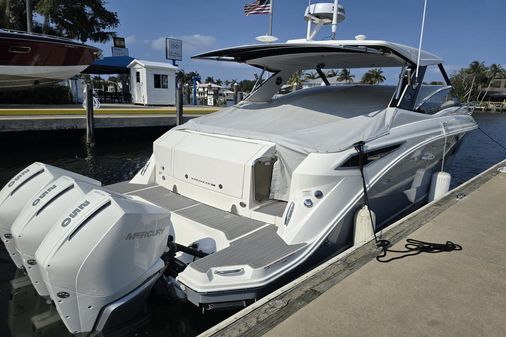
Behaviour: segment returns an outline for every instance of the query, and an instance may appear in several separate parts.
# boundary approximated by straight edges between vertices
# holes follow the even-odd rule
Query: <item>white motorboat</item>
[[[160,282],[181,300],[186,300],[205,310],[247,305],[300,270],[332,252],[339,252],[354,244],[355,217],[364,205],[364,178],[370,207],[375,215],[375,230],[380,229],[402,214],[426,202],[432,177],[455,152],[465,134],[478,126],[453,94],[451,83],[438,56],[418,49],[387,41],[361,39],[314,41],[309,38],[278,44],[252,45],[219,50],[199,55],[195,58],[242,62],[261,69],[270,76],[239,104],[188,122],[167,132],[154,142],[152,158],[131,181],[102,187],[99,182],[38,162],[21,171],[0,191],[0,235],[16,264],[27,271],[39,294],[52,300],[69,331],[76,333],[107,330],[132,316],[155,282]],[[369,85],[325,86],[301,90],[273,98],[294,72],[310,69],[317,71],[326,84],[324,69],[388,67],[399,71],[398,85]],[[441,86],[423,85],[425,75],[432,67],[447,81]]]

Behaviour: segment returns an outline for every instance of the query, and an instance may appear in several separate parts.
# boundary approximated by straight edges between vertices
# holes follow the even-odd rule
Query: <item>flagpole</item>
[[[273,1],[275,0],[270,0],[271,7],[270,11],[269,22],[269,26],[268,35],[271,36],[272,36],[273,17]]]

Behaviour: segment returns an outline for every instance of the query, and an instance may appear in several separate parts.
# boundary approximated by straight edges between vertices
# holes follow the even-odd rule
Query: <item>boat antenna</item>
[[[337,20],[339,7],[339,0],[334,0],[334,7],[332,23],[332,30],[331,39],[336,39],[337,24],[338,24]]]
[[[419,72],[421,53],[422,43],[423,41],[424,29],[426,13],[427,4],[427,0],[424,0],[424,6],[422,20],[421,30],[419,42],[418,56],[417,59],[417,65],[415,79],[416,77],[415,85],[419,84],[418,83],[419,77]]]

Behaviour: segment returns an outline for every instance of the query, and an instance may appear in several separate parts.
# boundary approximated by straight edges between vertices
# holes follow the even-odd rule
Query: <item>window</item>
[[[141,81],[140,77],[141,79],[140,72],[138,71],[136,71],[136,83],[140,83]]]
[[[415,111],[422,113],[429,114],[434,114],[442,110],[450,107],[459,106],[460,102],[458,98],[454,93],[453,87],[442,87],[431,94],[427,96],[416,106]]]
[[[399,148],[403,144],[394,145],[379,149],[368,152],[366,152],[363,164],[364,166],[374,161],[382,158],[386,156],[394,151]],[[340,167],[347,168],[352,168],[359,167],[360,162],[359,155],[357,154],[352,156],[345,162]]]
[[[154,74],[154,88],[168,89],[168,75],[160,74]]]

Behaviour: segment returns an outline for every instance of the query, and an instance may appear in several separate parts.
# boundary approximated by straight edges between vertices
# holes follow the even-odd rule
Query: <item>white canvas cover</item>
[[[390,86],[358,86],[321,87],[302,90],[273,100],[267,103],[245,103],[224,109],[219,112],[188,121],[177,129],[268,141],[275,143],[278,159],[274,166],[271,187],[271,198],[286,201],[288,197],[291,175],[294,170],[310,152],[337,152],[349,148],[358,141],[368,141],[388,133],[393,109],[386,109],[396,87]]]

